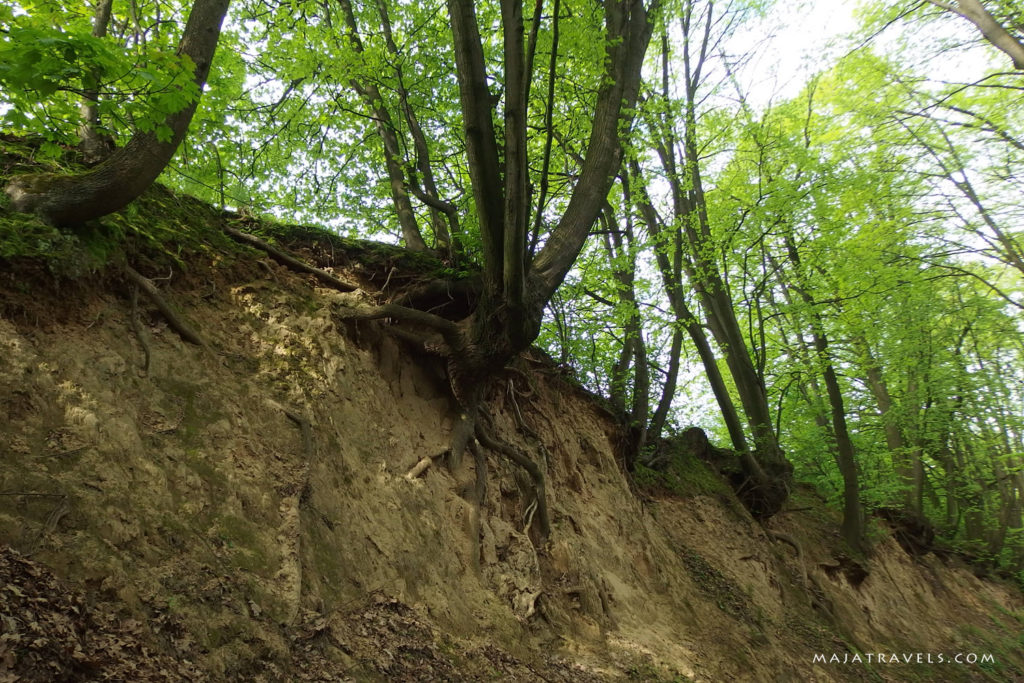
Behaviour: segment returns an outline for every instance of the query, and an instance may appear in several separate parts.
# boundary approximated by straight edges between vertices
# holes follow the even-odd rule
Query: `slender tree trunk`
[[[86,164],[98,163],[112,151],[108,142],[99,134],[100,124],[97,105],[99,97],[98,91],[99,79],[96,73],[90,72],[83,77],[83,101],[79,108],[82,122],[78,129],[78,133],[81,140],[80,147]],[[106,36],[111,17],[113,0],[98,0],[93,18],[92,37],[101,38]]]
[[[70,175],[35,174],[13,178],[5,190],[15,211],[35,212],[51,223],[59,225],[77,225],[121,209],[140,195],[153,183],[170,161],[185,135],[198,104],[198,98],[183,109],[167,118],[166,123],[172,131],[170,141],[160,141],[154,133],[137,132],[127,144],[94,169],[82,174]],[[221,26],[229,5],[229,0],[195,0],[178,47],[178,54],[189,57],[195,65],[195,82],[201,92],[207,78],[220,34]]]
[[[691,33],[692,4],[687,3],[684,27],[687,34],[683,54],[684,102],[681,168],[677,173],[675,158],[676,141],[668,125],[666,138],[657,150],[668,172],[677,219],[681,222],[690,260],[689,277],[698,294],[708,327],[724,355],[752,434],[755,457],[760,468],[767,469],[783,490],[789,487],[793,468],[785,457],[775,433],[766,387],[751,358],[746,341],[735,315],[730,293],[714,257],[716,251],[708,217],[706,196],[704,192],[697,132],[697,95],[705,66],[714,14],[709,7],[700,33]],[[668,75],[667,62],[663,61],[663,90],[667,89]]]
[[[655,258],[677,323],[683,327],[694,344],[702,363],[707,378],[730,436],[733,447],[740,454],[749,450],[741,421],[709,341],[696,316],[688,306],[683,288],[681,240],[677,240],[671,260],[666,252],[670,249],[664,244],[669,238],[664,223],[650,199],[637,162],[631,160],[629,182],[635,181],[637,193],[634,199],[655,241]],[[664,397],[659,410],[662,414],[658,427],[659,433],[664,423],[671,397]],[[678,359],[672,376],[673,388],[678,372]],[[679,359],[677,351],[673,357]],[[674,339],[673,348],[677,345]]]
[[[835,444],[835,460],[843,480],[844,515],[841,530],[844,538],[854,551],[864,553],[865,522],[860,499],[859,473],[853,444],[846,420],[843,396],[830,354],[828,337],[814,297],[809,290],[801,269],[800,255],[793,240],[787,235],[784,239],[789,260],[793,267],[796,283],[783,280],[781,284],[788,298],[788,290],[796,291],[807,307],[810,320],[812,341],[829,402],[831,422],[830,434]],[[783,270],[769,256],[777,274],[782,278]]]
[[[894,471],[900,483],[900,489],[904,511],[915,514],[920,511],[914,509],[912,492],[914,479],[914,472],[901,429],[893,407],[893,402],[881,368],[864,336],[859,336],[854,339],[854,344],[858,351],[864,365],[865,378],[880,413],[887,445]]]
[[[677,325],[673,331],[672,338],[670,345],[668,366],[663,383],[661,396],[648,425],[646,439],[648,443],[657,441],[661,436],[667,420],[675,394],[679,374],[683,335],[682,329]]]
[[[828,338],[823,334],[814,334],[814,342],[820,358],[825,364],[823,376],[831,409],[832,426],[837,448],[837,464],[844,482],[844,515],[841,529],[846,542],[857,552],[864,553],[864,518],[859,496],[860,490],[858,469],[853,445],[846,422],[844,404],[837,376],[828,355]]]
[[[429,250],[419,229],[407,187],[397,129],[389,111],[385,105],[380,89],[371,81],[361,81],[354,79],[350,83],[373,114],[375,125],[382,142],[391,195],[405,245],[412,251],[422,252]],[[339,0],[345,19],[348,38],[356,52],[363,53],[364,49],[358,30],[358,26],[350,0]]]
[[[981,33],[984,38],[998,49],[1011,58],[1015,69],[1024,71],[1024,45],[1019,38],[1012,35],[987,11],[979,0],[958,0],[954,3],[949,0],[927,0],[932,4],[958,15],[970,21]]]
[[[628,317],[624,325],[624,338],[623,351],[613,373],[613,386],[617,383],[623,414],[627,414],[625,384],[626,377],[629,367],[633,368],[632,400],[628,413],[634,436],[631,453],[638,455],[648,440],[648,431],[650,376],[642,325],[642,320],[635,285],[636,262],[632,216],[627,209],[624,229],[620,227],[611,204],[606,202],[603,213],[605,230],[604,243],[612,267],[619,299],[626,308]],[[624,260],[628,265],[625,269],[617,265]],[[632,467],[632,461],[627,466]]]
[[[430,160],[430,153],[426,138],[414,109],[411,105],[405,84],[399,49],[393,38],[390,17],[384,0],[376,0],[387,49],[395,59],[394,69],[397,80],[397,92],[401,108],[413,142],[416,159],[407,172],[411,192],[427,204],[438,250],[448,258],[454,260],[461,250],[460,245],[453,241],[460,232],[456,208],[440,198]],[[420,190],[417,173],[422,175],[424,189]]]
[[[905,491],[904,508],[918,515],[922,512],[923,504],[924,468],[922,460],[923,456],[926,424],[925,417],[921,417],[915,431],[913,445],[907,452],[907,460],[905,464],[905,471],[909,476]],[[912,374],[907,384],[907,397],[915,401],[919,389],[919,385],[916,374]],[[926,416],[928,404],[921,407],[920,413]]]

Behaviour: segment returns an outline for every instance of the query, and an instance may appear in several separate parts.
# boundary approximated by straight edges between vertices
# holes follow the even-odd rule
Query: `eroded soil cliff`
[[[524,473],[497,453],[486,452],[486,500],[478,510],[469,491],[479,475],[471,458],[453,472],[438,459],[418,477],[405,476],[421,458],[443,454],[459,415],[449,393],[443,362],[395,335],[387,322],[352,322],[339,312],[400,280],[385,261],[362,271],[331,254],[336,271],[361,284],[360,292],[339,293],[247,249],[218,246],[192,252],[171,273],[142,258],[134,264],[201,333],[206,347],[185,343],[147,299],[132,300],[128,281],[116,266],[72,283],[28,263],[10,263],[0,275],[0,638],[0,680],[737,680],[1022,680],[1022,598],[1008,585],[978,579],[956,561],[907,555],[880,524],[873,558],[861,564],[843,555],[835,518],[811,491],[796,491],[787,510],[761,526],[697,460],[677,464],[686,475],[671,489],[632,484],[622,467],[620,424],[541,356],[521,359],[494,387],[489,401],[497,431],[546,469],[553,530],[542,546],[528,532],[534,508]],[[868,653],[943,655],[947,663],[834,663]],[[957,653],[993,656],[986,663],[948,663]]]

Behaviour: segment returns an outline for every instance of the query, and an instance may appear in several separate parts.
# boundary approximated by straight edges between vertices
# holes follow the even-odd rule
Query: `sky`
[[[841,35],[851,33],[857,26],[852,14],[858,3],[847,0],[821,0],[814,2],[778,2],[765,20],[738,35],[735,40],[747,41],[752,34],[764,36],[765,42],[758,47],[756,56],[745,71],[751,104],[759,108],[766,106],[770,101],[790,98],[798,94],[809,79],[809,75],[823,67],[839,48],[829,46],[830,42]]]

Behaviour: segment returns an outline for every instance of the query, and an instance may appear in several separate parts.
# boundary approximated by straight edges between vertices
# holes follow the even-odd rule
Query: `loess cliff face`
[[[457,415],[441,361],[394,336],[386,322],[342,322],[337,313],[366,294],[335,292],[251,253],[212,251],[191,257],[187,273],[161,282],[161,290],[202,334],[208,346],[186,345],[145,298],[137,300],[137,332],[128,285],[115,274],[72,285],[22,267],[0,274],[0,676],[0,680],[488,680],[1010,680],[1022,678],[1020,593],[930,556],[912,559],[884,532],[869,563],[862,566],[842,555],[835,520],[813,493],[798,490],[785,511],[762,526],[696,461],[680,463],[696,483],[672,492],[631,485],[617,453],[621,428],[595,401],[540,358],[523,360],[494,386],[489,404],[496,430],[546,469],[553,534],[541,548],[527,530],[534,510],[527,478],[500,454],[487,452],[485,473],[469,458],[452,472],[439,458],[417,478],[405,476],[422,458],[445,452]],[[857,654],[992,655],[992,663],[834,663]],[[479,510],[471,492],[478,477],[487,484]],[[152,352],[147,373],[141,337]]]

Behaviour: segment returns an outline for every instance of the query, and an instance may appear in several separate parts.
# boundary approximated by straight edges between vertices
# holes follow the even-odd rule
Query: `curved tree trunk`
[[[741,420],[731,397],[704,329],[686,302],[683,288],[682,243],[677,239],[672,260],[661,246],[655,245],[656,260],[676,322],[685,328],[699,355],[707,378],[727,428],[733,448],[741,454],[749,450]],[[623,177],[629,181],[636,180],[636,196],[631,199],[637,206],[656,242],[672,240],[668,230],[650,198],[638,163],[631,159],[628,170],[624,168]],[[663,427],[678,374],[679,351],[676,339],[679,335],[678,327],[673,340],[670,370],[666,387],[667,391],[652,420],[651,433],[656,437]]]
[[[70,175],[36,174],[17,177],[10,182],[4,191],[11,197],[12,207],[17,211],[37,213],[49,222],[58,225],[75,225],[118,211],[143,193],[155,180],[170,161],[184,137],[198,105],[198,99],[165,120],[172,132],[171,139],[162,143],[154,133],[137,132],[126,146],[118,150],[103,163],[87,173]],[[195,65],[194,80],[201,92],[209,72],[228,6],[230,0],[196,0],[190,13],[177,53],[189,57]]]
[[[829,338],[816,300],[809,288],[806,278],[802,272],[802,260],[794,239],[788,233],[782,236],[787,255],[794,272],[791,281],[786,277],[780,264],[769,254],[768,259],[777,275],[787,302],[792,303],[790,291],[796,292],[807,307],[811,335],[817,362],[824,382],[830,411],[831,425],[824,424],[824,415],[820,414],[816,419],[821,419],[819,425],[825,427],[825,433],[834,443],[834,457],[843,481],[844,514],[841,529],[842,535],[852,549],[862,555],[865,551],[865,520],[860,498],[859,469],[853,443],[846,419],[844,400],[829,345]],[[803,330],[794,324],[798,343],[803,346]]]

